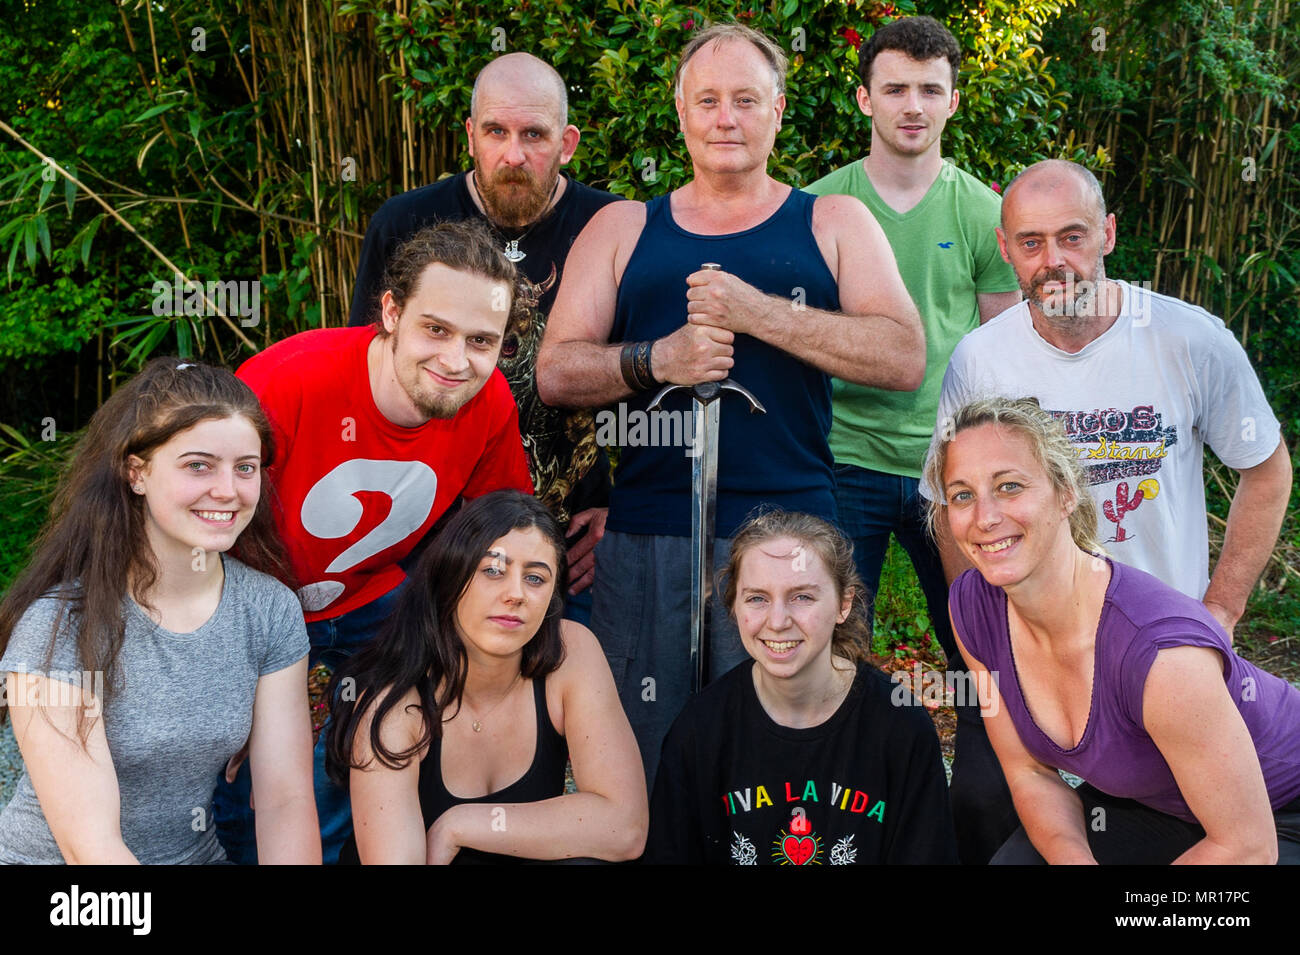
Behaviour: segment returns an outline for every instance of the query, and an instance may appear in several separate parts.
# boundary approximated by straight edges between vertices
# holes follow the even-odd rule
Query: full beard
[[[535,221],[543,214],[555,188],[560,166],[560,158],[558,154],[544,177],[538,178],[528,169],[502,166],[489,178],[475,163],[475,183],[492,220],[499,225],[509,228],[521,228]]]

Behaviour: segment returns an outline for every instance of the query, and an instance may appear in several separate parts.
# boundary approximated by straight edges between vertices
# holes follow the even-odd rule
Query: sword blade
[[[708,671],[708,645],[709,611],[713,577],[713,553],[717,489],[717,451],[720,417],[720,402],[716,400],[705,403],[696,398],[693,402],[693,424],[698,449],[692,461],[692,552],[694,560],[692,579],[691,628],[691,649],[692,693],[698,692],[706,682]]]

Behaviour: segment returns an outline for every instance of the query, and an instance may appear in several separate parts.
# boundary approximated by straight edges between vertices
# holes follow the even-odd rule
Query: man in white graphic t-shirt
[[[1103,258],[1114,249],[1116,227],[1095,177],[1082,166],[1057,159],[1031,165],[1004,192],[998,238],[1003,257],[1013,266],[1026,299],[964,337],[954,351],[942,387],[935,440],[942,440],[946,421],[960,406],[980,395],[1032,396],[1061,419],[1075,444],[1099,511],[1099,537],[1113,558],[1146,571],[1203,602],[1230,635],[1276,541],[1289,499],[1292,470],[1280,429],[1245,352],[1220,319],[1191,304],[1105,277]],[[1201,451],[1205,443],[1241,477],[1232,502],[1219,561],[1210,575]],[[940,546],[949,582],[969,564],[942,532]]]

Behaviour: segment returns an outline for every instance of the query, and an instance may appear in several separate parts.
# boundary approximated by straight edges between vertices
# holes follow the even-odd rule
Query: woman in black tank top
[[[647,798],[639,753],[599,645],[588,629],[560,618],[567,581],[562,533],[548,510],[532,497],[506,490],[471,501],[450,521],[421,558],[394,612],[373,643],[336,672],[328,696],[335,701],[327,745],[327,767],[332,779],[350,789],[355,834],[344,847],[339,862],[493,863],[590,857],[614,862],[634,858],[642,852],[647,824]],[[564,771],[570,755],[578,791],[565,794]]]

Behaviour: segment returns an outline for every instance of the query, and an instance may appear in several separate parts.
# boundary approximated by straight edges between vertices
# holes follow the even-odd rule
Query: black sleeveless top
[[[418,792],[425,832],[447,809],[460,804],[496,804],[536,802],[562,795],[565,790],[565,770],[568,757],[566,740],[554,728],[547,709],[544,678],[533,680],[537,730],[534,759],[522,777],[497,792],[471,798],[456,797],[446,789],[441,776],[441,736],[432,740],[419,768]],[[455,857],[452,864],[517,864],[526,861],[517,857],[462,848]],[[351,865],[360,864],[354,835],[350,835],[340,853],[339,864]]]

